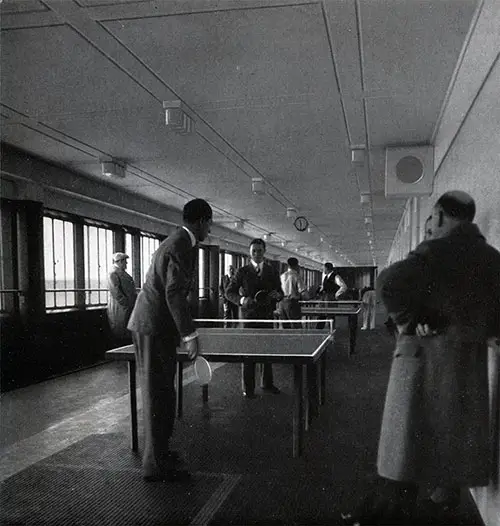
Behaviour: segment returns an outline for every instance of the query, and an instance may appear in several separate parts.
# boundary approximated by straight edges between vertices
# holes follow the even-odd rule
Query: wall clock
[[[301,231],[301,232],[306,230],[309,224],[307,220],[304,216],[299,216],[295,218],[294,224],[295,228],[299,231]]]

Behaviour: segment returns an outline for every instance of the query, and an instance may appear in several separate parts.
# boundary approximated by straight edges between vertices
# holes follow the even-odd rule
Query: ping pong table
[[[307,319],[311,319],[312,316],[320,316],[332,321],[334,327],[336,317],[347,317],[349,330],[349,346],[348,355],[354,354],[356,350],[356,345],[358,322],[358,316],[361,311],[361,302],[357,300],[321,301],[320,300],[299,301],[301,308],[301,315]]]
[[[334,340],[334,332],[330,323],[325,330],[309,329],[279,329],[275,328],[263,329],[209,327],[211,328],[198,327],[201,354],[210,362],[269,363],[277,363],[290,364],[293,369],[293,393],[292,442],[293,457],[297,457],[302,453],[304,429],[308,429],[313,416],[318,414],[320,405],[325,404],[325,388],[326,350]],[[136,364],[133,344],[107,351],[106,359],[128,361],[132,443],[132,449],[136,452],[138,445],[136,382]],[[190,363],[185,352],[179,347],[177,356],[178,362],[177,385],[177,415],[181,418],[183,410],[183,398],[182,371],[185,363]],[[306,406],[304,411],[304,381],[303,370],[305,365],[306,371]],[[203,385],[203,402],[208,401],[208,387]],[[218,320],[194,320],[200,322],[213,322]]]

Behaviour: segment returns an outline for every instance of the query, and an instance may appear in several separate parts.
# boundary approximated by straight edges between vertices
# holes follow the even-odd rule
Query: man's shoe
[[[281,392],[279,388],[274,385],[272,385],[268,387],[262,387],[263,391],[273,394],[280,394]]]
[[[243,397],[249,399],[255,399],[256,397],[255,392],[243,391]]]
[[[147,482],[189,482],[192,478],[190,473],[187,470],[171,469],[164,472],[161,472],[148,475],[144,475],[143,479]]]

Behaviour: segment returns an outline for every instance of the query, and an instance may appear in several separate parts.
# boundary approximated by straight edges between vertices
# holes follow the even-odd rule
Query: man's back
[[[421,243],[407,259],[393,265],[381,273],[378,280],[378,287],[389,312],[396,314],[396,322],[402,324],[409,321],[423,322],[413,317],[429,318],[431,324],[435,316],[440,327],[471,329],[476,336],[489,337],[500,331],[500,253],[487,243],[475,224],[464,224],[454,230],[449,236]]]

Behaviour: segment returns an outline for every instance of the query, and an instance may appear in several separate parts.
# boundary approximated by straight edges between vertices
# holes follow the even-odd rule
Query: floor
[[[173,447],[183,453],[197,481],[191,488],[157,488],[158,484],[143,484],[140,469],[140,458],[129,450],[129,410],[127,368],[125,363],[108,363],[1,395],[0,473],[2,493],[3,524],[163,524],[339,524],[341,511],[351,508],[360,496],[377,485],[375,463],[379,427],[390,363],[392,341],[383,328],[359,332],[357,354],[347,358],[347,328],[339,327],[335,347],[328,357],[327,384],[327,403],[306,434],[304,455],[297,459],[292,458],[291,421],[292,399],[292,374],[289,366],[274,366],[275,382],[283,390],[281,395],[270,395],[259,392],[255,400],[242,399],[240,389],[240,368],[238,364],[225,364],[215,369],[208,406],[202,403],[200,389],[189,369],[185,373],[184,417],[176,423]],[[465,493],[459,510],[449,517],[416,517],[415,524],[448,524],[481,525],[474,503]]]

